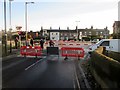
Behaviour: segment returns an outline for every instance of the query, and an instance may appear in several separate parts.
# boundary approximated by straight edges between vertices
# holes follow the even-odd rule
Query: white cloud
[[[29,19],[34,22],[29,22],[29,24],[28,24],[30,28],[28,29],[35,30],[40,30],[40,27],[43,26],[43,28],[50,28],[48,27],[52,26],[52,28],[59,28],[59,25],[62,29],[66,29],[68,25],[71,29],[74,29],[76,25],[77,25],[75,21],[78,20],[81,22],[78,24],[79,28],[90,28],[92,24],[95,27],[93,28],[98,28],[102,29],[106,27],[107,25],[108,27],[108,28],[112,34],[113,27],[112,29],[112,27],[115,20],[116,22],[117,18],[117,11],[116,9],[112,9],[110,10],[104,11],[91,13],[79,14],[66,17],[62,17],[57,19],[55,18],[50,19],[48,18],[38,18],[40,19],[36,18],[36,20],[34,16],[34,20],[32,20],[33,18]],[[31,26],[33,27],[30,27]]]
[[[71,29],[74,29],[76,25],[76,22],[74,21],[78,20],[80,21],[79,26],[79,28],[90,28],[92,24],[94,27],[95,28],[101,28],[101,29],[106,27],[107,25],[109,30],[110,29],[112,33],[112,26],[115,20],[117,20],[118,15],[117,12],[117,0],[83,0],[79,0],[81,2],[77,3],[76,2],[77,0],[76,0],[73,2],[72,3],[67,1],[68,0],[64,0],[64,2],[62,3],[57,3],[53,2],[50,3],[45,3],[43,4],[48,7],[43,8],[41,8],[41,4],[40,3],[36,3],[33,8],[33,6],[28,8],[28,29],[31,30],[40,30],[41,26],[43,26],[43,28],[49,28],[51,25],[53,29],[54,28],[59,28],[59,26],[64,29],[66,29],[68,25]],[[15,29],[15,26],[20,25],[24,28],[21,28],[24,30],[25,27],[24,22],[24,14],[23,16],[19,15],[21,16],[17,16],[14,18],[12,18],[12,24]],[[41,2],[48,2],[48,0],[43,1],[41,0]],[[21,2],[24,1],[26,0],[21,0]],[[16,2],[20,0],[15,0]],[[54,1],[56,0],[52,0],[50,1]],[[36,1],[38,0],[33,0]],[[72,1],[74,0],[70,0]],[[48,6],[46,5],[48,4]]]

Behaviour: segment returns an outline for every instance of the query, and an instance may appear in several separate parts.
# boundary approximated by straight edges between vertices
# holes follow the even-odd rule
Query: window
[[[80,35],[82,35],[82,32],[80,32]]]
[[[96,35],[98,35],[98,32],[96,32]]]
[[[109,43],[109,41],[105,41],[101,43],[100,46],[109,46],[110,41]]]
[[[55,37],[52,37],[52,39],[55,39]]]
[[[91,35],[91,32],[89,32],[89,35]]]

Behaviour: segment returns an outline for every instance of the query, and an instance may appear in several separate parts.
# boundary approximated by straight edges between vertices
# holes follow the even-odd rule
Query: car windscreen
[[[98,45],[102,42],[101,39],[100,41],[96,43]]]

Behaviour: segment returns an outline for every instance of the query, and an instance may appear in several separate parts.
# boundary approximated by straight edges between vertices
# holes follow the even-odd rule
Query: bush
[[[82,39],[86,41],[90,41],[90,38],[88,37],[83,37]]]

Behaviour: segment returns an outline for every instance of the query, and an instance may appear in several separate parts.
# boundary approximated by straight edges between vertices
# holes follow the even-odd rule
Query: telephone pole
[[[4,24],[5,36],[5,54],[7,57],[7,37],[6,24],[6,0],[4,0]]]

